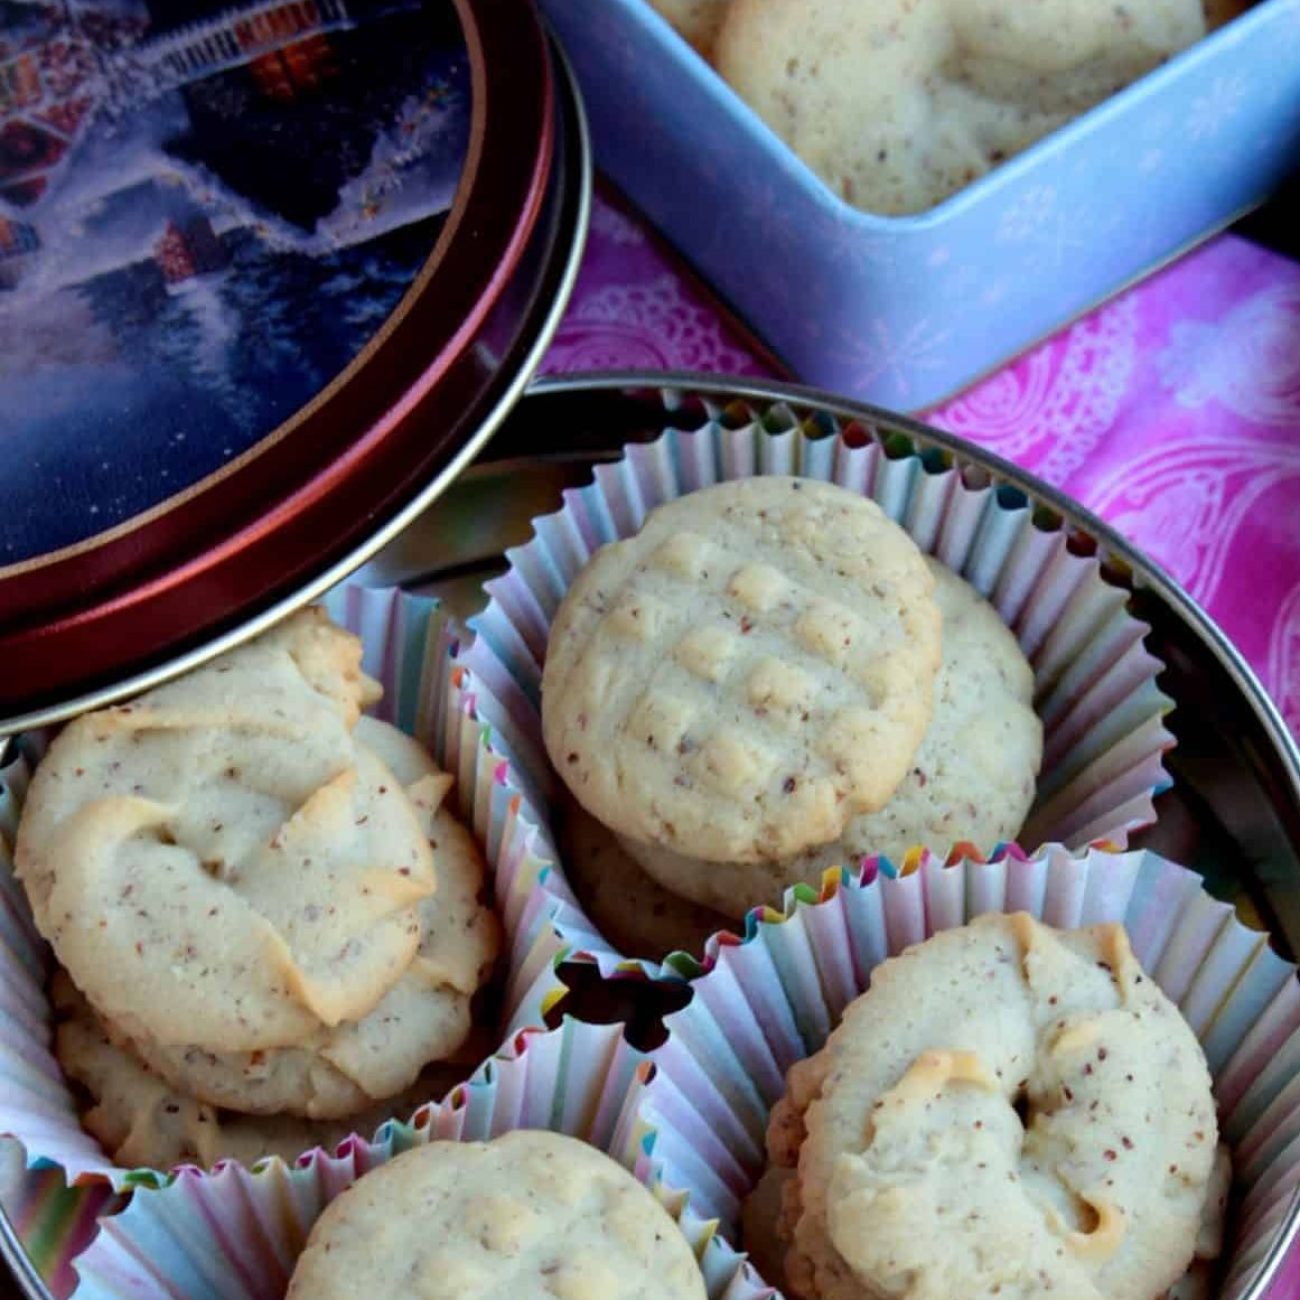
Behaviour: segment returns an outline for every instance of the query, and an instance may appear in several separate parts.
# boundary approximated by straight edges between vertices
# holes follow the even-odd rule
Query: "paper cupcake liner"
[[[382,682],[386,694],[376,712],[426,744],[442,766],[456,775],[460,812],[484,847],[504,928],[502,1041],[521,1026],[542,1026],[544,1011],[565,992],[554,969],[561,956],[575,948],[604,953],[605,949],[575,905],[558,868],[534,791],[511,775],[515,770],[489,725],[480,719],[465,673],[453,663],[459,632],[434,601],[388,588],[367,588],[350,582],[332,592],[325,602],[335,620],[363,637],[366,670]],[[113,1190],[161,1181],[161,1172],[117,1169],[78,1123],[76,1104],[52,1053],[51,1013],[45,990],[50,968],[49,950],[33,927],[23,890],[13,877],[11,850],[30,772],[47,738],[40,733],[20,737],[18,757],[0,771],[0,1066],[0,1141],[10,1137],[21,1145],[23,1168],[36,1171],[56,1166],[65,1185],[106,1183]],[[0,1183],[0,1199],[29,1229],[44,1212],[38,1207],[54,1183],[27,1186],[13,1172]],[[68,1252],[46,1234],[36,1246],[47,1278],[66,1270]],[[98,1211],[107,1212],[118,1204],[101,1194]]]
[[[1195,873],[1150,853],[1091,850],[1079,857],[1057,847],[1030,857],[1009,851],[993,862],[951,862],[924,853],[905,874],[877,858],[857,873],[828,872],[820,896],[806,886],[786,892],[783,911],[755,910],[742,940],[725,934],[710,939],[703,964],[676,963],[693,980],[691,1004],[666,1019],[669,1038],[652,1056],[658,1070],[638,1103],[641,1122],[659,1132],[651,1160],[664,1183],[688,1191],[693,1209],[718,1221],[722,1232],[734,1235],[742,1202],[764,1169],[766,1122],[792,1064],[820,1049],[847,1004],[865,989],[874,966],[911,944],[987,912],[1025,911],[1058,928],[1122,921],[1141,964],[1179,1007],[1204,1047],[1214,1083],[1223,1136],[1233,1149],[1235,1210],[1228,1233],[1230,1251],[1219,1293],[1222,1300],[1245,1295],[1300,1189],[1300,993],[1295,966],[1272,952],[1267,935],[1241,924],[1230,905],[1208,896]]]
[[[106,1221],[90,1247],[75,1261],[77,1300],[186,1296],[188,1300],[280,1300],[312,1224],[328,1202],[361,1175],[402,1152],[433,1140],[486,1140],[517,1128],[544,1128],[578,1137],[610,1153],[650,1188],[678,1222],[700,1262],[710,1300],[763,1300],[776,1294],[717,1233],[715,1224],[699,1218],[683,1194],[667,1187],[654,1168],[656,1133],[639,1118],[639,1104],[655,1068],[650,1059],[624,1042],[619,1026],[591,1026],[567,1018],[556,1031],[523,1033],[440,1104],[424,1106],[408,1123],[390,1122],[370,1141],[349,1138],[333,1155],[317,1150],[291,1168],[275,1160],[252,1171],[232,1164],[205,1178],[184,1170],[164,1189],[140,1191],[123,1212]]]
[[[789,408],[777,405],[760,415],[745,407],[709,412],[702,428],[668,428],[653,442],[628,446],[619,460],[596,467],[593,484],[566,492],[562,509],[534,520],[534,537],[508,554],[509,570],[487,584],[489,604],[469,622],[476,636],[455,658],[510,737],[512,752],[544,800],[554,782],[540,737],[540,683],[550,623],[570,583],[600,545],[634,534],[656,504],[720,481],[762,474],[796,474],[837,484],[873,498],[921,547],[961,575],[993,603],[1015,634],[1035,673],[1037,711],[1044,724],[1044,751],[1038,796],[1018,841],[1034,846],[1057,842],[1077,849],[1101,839],[1124,848],[1131,832],[1155,821],[1154,797],[1172,784],[1162,758],[1174,742],[1163,721],[1173,705],[1156,684],[1162,665],[1143,646],[1148,627],[1128,612],[1128,591],[1111,580],[1086,540],[1068,533],[1060,519],[1033,508],[1022,492],[937,453],[919,454],[905,438],[882,442],[871,430],[818,416],[801,421]],[[987,855],[997,846],[976,846]]]

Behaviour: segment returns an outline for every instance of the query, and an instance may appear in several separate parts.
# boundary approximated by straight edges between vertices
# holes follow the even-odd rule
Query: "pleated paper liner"
[[[409,1123],[387,1123],[371,1141],[350,1138],[332,1155],[317,1150],[293,1168],[272,1160],[251,1171],[232,1163],[205,1178],[183,1170],[164,1189],[140,1191],[122,1213],[105,1220],[91,1246],[75,1262],[77,1300],[184,1296],[188,1300],[280,1300],[312,1224],[328,1202],[361,1175],[406,1150],[433,1140],[486,1140],[517,1128],[545,1128],[579,1137],[608,1152],[648,1185],[677,1221],[698,1257],[710,1300],[761,1300],[776,1294],[717,1233],[715,1225],[696,1216],[681,1193],[668,1189],[654,1169],[655,1134],[642,1124],[638,1105],[655,1070],[649,1058],[625,1043],[619,1026],[591,1026],[569,1019],[552,1032],[524,1032],[442,1102],[421,1108]]]
[[[665,1184],[688,1191],[694,1210],[719,1221],[721,1231],[735,1241],[742,1201],[763,1172],[767,1118],[792,1064],[820,1049],[847,1004],[867,987],[873,967],[910,945],[986,912],[1025,911],[1058,928],[1122,921],[1139,960],[1178,1006],[1203,1045],[1213,1078],[1222,1132],[1233,1152],[1234,1194],[1219,1296],[1231,1300],[1243,1295],[1271,1250],[1300,1186],[1300,993],[1294,965],[1273,953],[1267,935],[1242,925],[1230,904],[1207,895],[1197,874],[1152,854],[1091,849],[1079,856],[1055,846],[1030,857],[1010,847],[989,863],[964,857],[949,863],[927,853],[917,854],[900,874],[884,859],[869,859],[858,873],[828,872],[820,894],[805,885],[786,892],[783,910],[755,909],[743,939],[723,934],[710,939],[702,966],[679,959],[674,964],[692,982],[692,1003],[667,1019],[668,1039],[653,1055],[657,1071],[640,1101],[640,1120],[658,1133],[651,1161]]]
[[[561,956],[575,948],[609,956],[574,903],[560,872],[535,792],[525,780],[516,781],[489,727],[479,720],[473,694],[465,689],[465,672],[454,664],[458,632],[433,601],[391,589],[345,584],[326,599],[334,619],[363,637],[366,670],[381,681],[386,693],[377,713],[425,743],[442,766],[456,775],[460,815],[472,828],[487,857],[497,907],[506,931],[501,961],[502,1011],[498,1043],[520,1027],[543,1025],[543,1010],[564,995],[555,968]],[[52,1053],[52,1013],[46,993],[51,955],[32,925],[21,886],[14,880],[10,853],[32,765],[44,746],[44,735],[22,737],[18,758],[0,772],[0,1136],[21,1143],[23,1164],[39,1171],[54,1167],[65,1184],[100,1184],[117,1190],[164,1181],[165,1172],[118,1170],[79,1125],[74,1098]],[[44,1173],[29,1187],[13,1174],[0,1183],[4,1204],[41,1239],[42,1268],[48,1278],[66,1272],[67,1252],[53,1235],[30,1226],[43,1220],[40,1205],[54,1185]],[[119,1204],[101,1193],[104,1212]],[[84,1213],[68,1202],[65,1217]]]
[[[550,1127],[583,1136],[621,1159],[676,1210],[693,1242],[717,1232],[701,1255],[712,1294],[734,1297],[772,1294],[722,1241],[735,1239],[741,1203],[763,1170],[766,1121],[790,1065],[821,1047],[848,1002],[866,987],[873,967],[910,944],[986,911],[1026,911],[1059,928],[1120,920],[1145,968],[1177,1003],[1202,1042],[1215,1080],[1223,1133],[1234,1153],[1234,1204],[1219,1296],[1241,1297],[1271,1250],[1300,1181],[1300,999],[1293,965],[1272,953],[1266,936],[1239,923],[1230,905],[1207,896],[1195,874],[1150,853],[1049,849],[1029,857],[1010,847],[991,862],[917,854],[900,873],[882,859],[869,859],[857,873],[829,872],[819,894],[806,885],[787,891],[783,910],[755,909],[741,938],[722,933],[709,941],[703,964],[678,963],[692,980],[693,1002],[668,1020],[669,1039],[647,1057],[626,1046],[617,1028],[566,1023],[551,1033],[526,1034],[442,1103],[381,1130],[373,1144],[354,1138],[333,1156],[317,1151],[292,1170],[273,1160],[254,1172],[231,1166],[206,1179],[185,1171],[163,1188],[139,1192],[124,1212],[108,1220],[76,1265],[79,1298],[128,1294],[244,1297],[279,1296],[316,1213],[343,1185],[389,1155],[431,1137],[479,1139],[515,1127]]]
[[[1128,591],[1110,579],[1100,558],[1053,517],[1034,509],[1021,491],[935,455],[919,455],[905,439],[883,444],[871,431],[823,417],[802,420],[782,405],[760,414],[747,408],[708,414],[698,429],[667,428],[655,441],[628,446],[617,461],[596,466],[592,484],[566,492],[562,509],[535,520],[533,539],[508,553],[509,571],[487,584],[490,601],[470,623],[475,638],[457,657],[495,717],[509,722],[511,750],[544,799],[554,779],[545,756],[540,727],[540,682],[551,620],[573,578],[601,545],[634,534],[655,505],[716,482],[760,474],[794,474],[831,482],[875,499],[925,550],[956,571],[991,601],[1011,628],[1035,671],[1037,711],[1044,724],[1044,754],[1037,801],[1018,840],[1025,844],[1059,843],[1078,848],[1101,838],[1125,846],[1130,832],[1155,820],[1154,798],[1171,784],[1162,757],[1174,742],[1163,721],[1173,705],[1156,684],[1163,665],[1143,646],[1148,627],[1127,612]],[[928,846],[945,854],[951,845]]]

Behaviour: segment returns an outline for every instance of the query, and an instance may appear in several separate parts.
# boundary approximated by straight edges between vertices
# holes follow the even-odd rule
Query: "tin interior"
[[[615,458],[624,443],[652,439],[665,424],[665,391],[679,407],[671,418],[685,428],[702,420],[704,406],[789,404],[797,411],[821,411],[908,439],[916,449],[940,449],[969,476],[1012,484],[1060,521],[1076,546],[1095,549],[1132,595],[1132,611],[1152,626],[1147,646],[1168,665],[1160,685],[1179,704],[1168,722],[1179,742],[1166,760],[1176,784],[1156,801],[1160,821],[1133,841],[1201,871],[1211,893],[1243,892],[1264,919],[1280,952],[1293,959],[1300,950],[1300,752],[1253,671],[1213,622],[1172,580],[1099,520],[1054,490],[1012,466],[956,438],[913,421],[807,389],[787,385],[719,380],[696,375],[618,374],[540,382],[512,409],[484,456],[370,560],[360,575],[372,583],[394,583],[439,596],[461,617],[482,608],[482,583],[504,569],[504,550],[528,540],[530,519],[558,507],[563,489],[587,482],[594,464]],[[1260,1298],[1300,1229],[1300,1205],[1292,1205],[1250,1294]],[[7,1222],[0,1213],[0,1245],[27,1294],[46,1294],[21,1255]],[[628,1019],[663,1015],[664,1007],[636,1005],[654,997],[653,987],[629,980],[618,992]],[[609,988],[575,997],[565,1009],[577,1015],[610,1001]],[[607,1009],[589,1018],[610,1019]]]
[[[1167,723],[1179,743],[1165,758],[1175,786],[1157,798],[1158,822],[1132,838],[1132,847],[1148,849],[1196,869],[1213,895],[1246,897],[1265,924],[1279,953],[1294,960],[1300,949],[1300,751],[1254,672],[1213,621],[1174,581],[1092,514],[1022,470],[957,438],[903,417],[792,385],[730,381],[696,375],[616,374],[539,381],[513,412],[482,458],[437,503],[376,556],[364,572],[368,581],[404,585],[442,598],[463,618],[483,607],[482,583],[504,570],[504,551],[529,539],[528,520],[559,507],[563,490],[589,482],[594,464],[616,458],[623,444],[654,439],[669,420],[687,429],[703,421],[703,406],[788,404],[798,412],[821,411],[908,439],[917,450],[940,449],[971,478],[1010,483],[1059,520],[1074,545],[1099,554],[1111,575],[1130,589],[1132,612],[1151,626],[1146,646],[1168,666],[1159,683],[1177,704]],[[596,1021],[622,1016],[634,1024],[668,1012],[651,984],[595,985],[575,967],[565,1011]],[[1300,1231],[1300,1197],[1291,1207],[1248,1295],[1261,1300]],[[457,526],[466,521],[494,521],[488,528]],[[679,408],[666,418],[665,394]]]

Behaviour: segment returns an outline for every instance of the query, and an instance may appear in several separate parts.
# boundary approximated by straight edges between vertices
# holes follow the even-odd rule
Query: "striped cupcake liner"
[[[737,1232],[741,1204],[764,1170],[766,1122],[792,1064],[820,1049],[848,1003],[866,989],[874,966],[910,945],[987,912],[1026,912],[1059,929],[1112,921],[1126,925],[1135,954],[1181,1011],[1202,1043],[1213,1077],[1222,1133],[1234,1153],[1234,1204],[1219,1298],[1239,1300],[1250,1292],[1266,1262],[1283,1249],[1300,1209],[1300,993],[1295,966],[1273,952],[1267,935],[1240,923],[1232,906],[1207,895],[1197,874],[1150,853],[1048,849],[1031,856],[1008,850],[989,862],[918,854],[901,873],[881,859],[869,859],[858,872],[828,871],[820,892],[803,885],[787,892],[782,910],[755,909],[742,938],[724,934],[710,939],[702,963],[675,962],[694,992],[689,1006],[667,1018],[668,1040],[653,1054],[657,1071],[640,1100],[640,1120],[659,1134],[651,1160],[664,1183],[687,1191],[695,1211],[718,1221],[724,1234]],[[1268,1294],[1278,1300],[1300,1292],[1300,1259]]]
[[[508,553],[509,571],[487,584],[488,607],[468,623],[475,635],[456,658],[498,719],[509,726],[513,752],[545,800],[556,782],[545,755],[540,722],[540,684],[550,624],[572,580],[601,545],[633,535],[656,505],[717,482],[765,474],[792,474],[832,482],[873,499],[929,553],[954,570],[990,600],[1012,629],[1035,672],[1037,711],[1044,724],[1044,754],[1037,799],[1018,840],[1028,846],[1057,843],[1076,849],[1101,840],[1126,848],[1130,833],[1156,820],[1155,798],[1172,784],[1163,760],[1174,741],[1164,722],[1173,705],[1156,683],[1163,666],[1144,646],[1149,627],[1129,613],[1130,591],[1116,581],[1088,540],[1068,532],[1060,519],[1033,507],[1023,493],[945,455],[919,452],[904,438],[879,439],[872,430],[823,417],[801,418],[785,406],[759,412],[746,407],[711,411],[698,429],[667,428],[652,442],[628,446],[618,460],[596,467],[591,485],[566,492],[560,510],[534,520],[534,538]],[[998,846],[973,846],[988,855]]]
[[[802,885],[787,892],[782,910],[755,909],[741,938],[721,933],[710,940],[701,963],[678,963],[694,994],[688,1007],[667,1019],[668,1041],[648,1055],[627,1047],[618,1028],[567,1021],[557,1031],[522,1034],[440,1104],[423,1107],[409,1123],[391,1122],[370,1142],[354,1137],[332,1154],[312,1152],[291,1169],[273,1160],[251,1171],[231,1165],[206,1178],[185,1170],[158,1190],[141,1190],[75,1262],[78,1298],[130,1295],[245,1298],[280,1296],[312,1222],[328,1200],[357,1176],[410,1146],[433,1139],[478,1140],[518,1127],[549,1128],[583,1137],[623,1162],[675,1213],[700,1257],[711,1295],[735,1299],[775,1295],[725,1242],[736,1241],[741,1203],[763,1171],[766,1123],[790,1065],[821,1048],[846,1005],[866,987],[875,965],[913,943],[986,912],[1024,911],[1060,928],[1117,920],[1127,927],[1137,957],[1181,1010],[1203,1044],[1212,1071],[1224,1137],[1233,1149],[1235,1186],[1220,1300],[1242,1300],[1284,1242],[1300,1186],[1300,1000],[1295,967],[1274,954],[1265,935],[1240,923],[1231,906],[1206,895],[1198,875],[1152,854],[1049,849],[1031,857],[1011,850],[988,862],[918,854],[903,872],[872,858],[856,873],[828,872],[819,892]],[[1294,1294],[1294,1279],[1276,1281],[1269,1300]]]
[[[538,793],[511,758],[509,740],[480,715],[475,690],[457,659],[461,632],[430,598],[349,583],[333,591],[325,602],[334,620],[360,635],[365,647],[364,667],[385,686],[377,714],[424,742],[444,768],[456,774],[460,813],[484,849],[506,935],[503,957],[501,1040],[522,1027],[542,1027],[546,1011],[565,994],[555,969],[565,954],[576,949],[612,958],[575,903],[559,869]],[[0,774],[0,1092],[0,1198],[47,1278],[66,1278],[69,1253],[84,1234],[52,1230],[49,1223],[119,1208],[110,1192],[165,1181],[170,1172],[118,1169],[78,1123],[76,1103],[52,1053],[52,1015],[46,992],[51,956],[33,926],[21,887],[14,879],[10,853],[30,773],[47,737],[34,733],[19,739],[17,756]],[[58,1213],[46,1212],[56,1187],[103,1186],[77,1210],[69,1198]]]
[[[556,1031],[525,1031],[442,1102],[422,1107],[408,1123],[390,1122],[371,1140],[351,1138],[331,1154],[315,1150],[291,1168],[272,1160],[251,1170],[230,1163],[206,1178],[183,1170],[165,1187],[138,1193],[123,1212],[105,1221],[90,1247],[74,1262],[77,1300],[184,1296],[188,1300],[280,1300],[312,1225],[326,1204],[359,1177],[405,1151],[432,1141],[484,1141],[519,1128],[547,1129],[577,1137],[609,1153],[647,1185],[675,1219],[698,1257],[710,1300],[763,1300],[776,1294],[717,1233],[717,1225],[696,1215],[684,1194],[668,1187],[656,1170],[657,1133],[639,1117],[641,1100],[656,1071],[653,1060],[624,1042],[620,1026],[591,1026],[567,1018]]]

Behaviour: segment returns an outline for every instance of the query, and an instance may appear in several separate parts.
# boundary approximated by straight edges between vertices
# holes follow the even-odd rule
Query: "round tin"
[[[112,10],[136,23],[88,29],[82,6],[67,10],[73,27],[3,33],[32,75],[10,78],[0,99],[0,285],[0,331],[14,343],[0,377],[12,418],[0,470],[7,505],[0,528],[0,731],[53,720],[137,690],[255,632],[353,569],[441,491],[471,459],[531,374],[568,298],[585,232],[590,173],[585,127],[574,89],[528,0],[309,0],[228,6],[133,0]],[[56,66],[54,52],[77,42],[89,70]],[[40,151],[56,117],[68,139]],[[151,95],[126,94],[144,80]]]
[[[656,437],[670,408],[683,428],[703,419],[703,414],[776,406],[855,423],[961,468],[971,481],[1003,485],[1021,493],[1065,532],[1072,548],[1098,557],[1114,580],[1131,590],[1131,610],[1151,627],[1146,644],[1168,666],[1160,684],[1178,705],[1168,722],[1179,742],[1166,758],[1175,786],[1160,796],[1158,823],[1136,836],[1132,846],[1164,854],[1201,872],[1210,893],[1258,912],[1284,956],[1300,953],[1300,751],[1253,671],[1216,625],[1176,583],[1100,520],[1044,482],[962,439],[899,416],[804,387],[683,374],[640,373],[543,380],[512,408],[487,454],[375,554],[363,575],[377,585],[393,583],[439,597],[464,618],[483,608],[483,583],[505,570],[505,551],[529,539],[532,518],[558,506],[564,490],[588,483],[594,466],[616,458],[625,444]],[[1295,1293],[1288,1257],[1300,1235],[1299,1198],[1288,1207],[1244,1300],[1280,1300]],[[606,982],[565,1004],[578,1019],[608,1020],[610,1005],[654,1019],[664,1013],[652,983]],[[25,1295],[48,1298],[50,1293],[0,1206],[0,1253]]]

